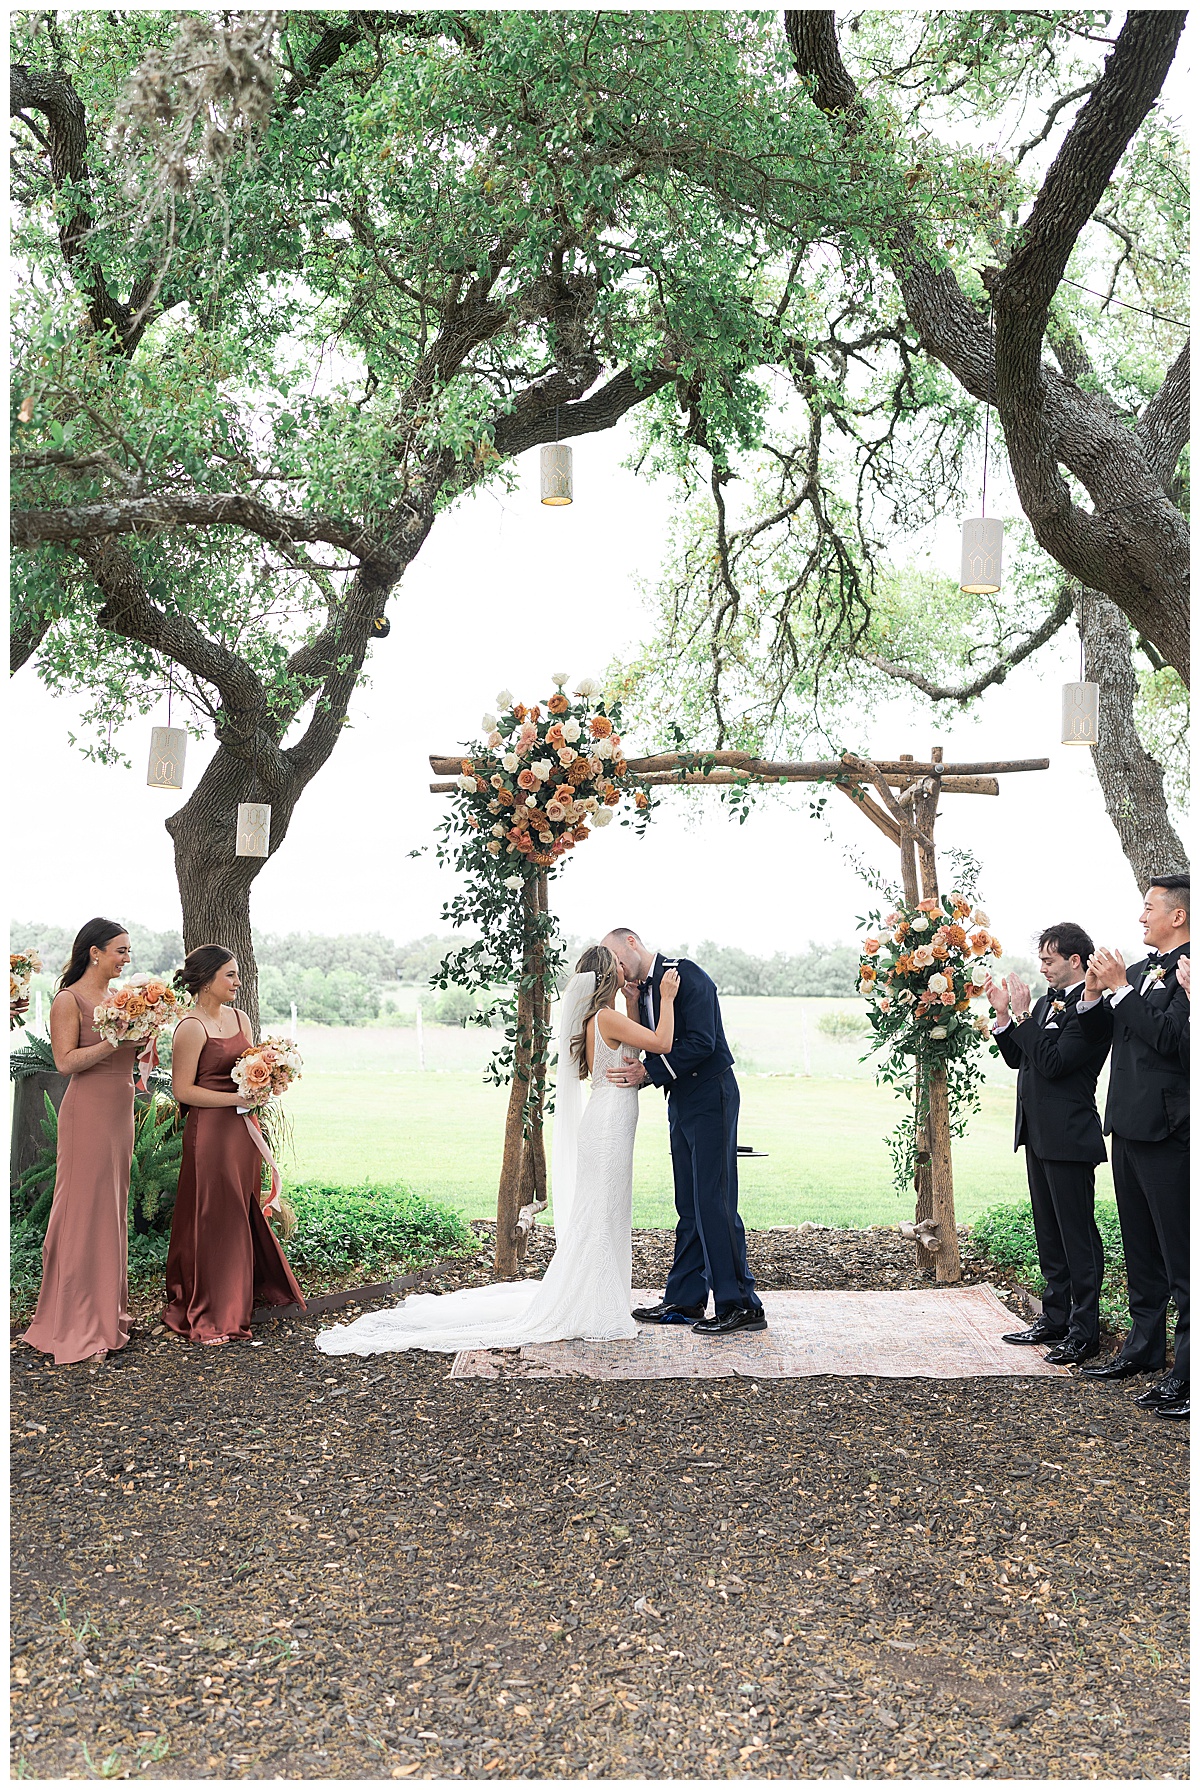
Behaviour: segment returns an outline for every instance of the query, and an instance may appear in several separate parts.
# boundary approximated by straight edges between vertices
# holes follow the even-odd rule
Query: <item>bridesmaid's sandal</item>
[[[222,1336],[210,1337],[201,1339],[202,1346],[222,1346],[228,1344],[233,1339],[228,1335],[220,1335]]]

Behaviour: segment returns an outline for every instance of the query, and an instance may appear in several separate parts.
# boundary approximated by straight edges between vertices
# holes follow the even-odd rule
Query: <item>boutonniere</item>
[[[1063,1000],[1056,1000],[1051,1003],[1051,1011],[1055,1013],[1062,1013],[1066,1011],[1067,1003]]]
[[[1143,980],[1143,988],[1150,984],[1159,984],[1164,978],[1165,972],[1162,964],[1155,964],[1146,971]]]

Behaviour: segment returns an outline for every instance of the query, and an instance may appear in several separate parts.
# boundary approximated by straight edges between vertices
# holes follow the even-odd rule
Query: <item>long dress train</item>
[[[560,1222],[558,1192],[554,1189],[556,1251],[542,1279],[469,1288],[449,1295],[412,1295],[394,1309],[366,1314],[352,1323],[328,1328],[316,1338],[317,1348],[328,1355],[371,1354],[416,1348],[448,1352],[477,1347],[507,1347],[572,1338],[604,1340],[632,1339],[638,1332],[631,1315],[631,1220],[633,1152],[638,1113],[638,1090],[607,1082],[606,1070],[621,1060],[621,1049],[606,1046],[597,1028],[590,1097],[579,1125],[573,1196],[565,1232]],[[559,1077],[577,1075],[566,1051],[560,1047]]]
[[[128,1306],[127,1251],[128,1196],[134,1136],[133,1068],[138,1046],[122,1046],[87,1069],[72,1073],[58,1116],[56,1181],[43,1250],[43,1274],[35,1317],[21,1340],[53,1356],[57,1364],[78,1362],[106,1350],[120,1350],[128,1340],[132,1321]],[[95,1001],[71,987],[80,1011],[79,1049],[87,1049],[101,1041],[93,1020]]]
[[[249,1135],[246,1117],[229,1106],[188,1108],[166,1272],[168,1301],[162,1320],[167,1328],[196,1342],[226,1336],[248,1339],[254,1306],[304,1304],[303,1296],[260,1205],[262,1158]],[[208,1037],[200,1053],[195,1078],[197,1085],[214,1091],[235,1092],[230,1069],[247,1042],[239,1030],[229,1039]]]

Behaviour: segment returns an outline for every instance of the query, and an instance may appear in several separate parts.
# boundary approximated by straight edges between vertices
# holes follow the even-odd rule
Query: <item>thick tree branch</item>
[[[1137,435],[1150,466],[1164,486],[1168,484],[1190,435],[1190,338],[1168,372],[1161,387],[1145,408],[1137,428]]]
[[[591,397],[559,405],[541,389],[534,403],[531,389],[529,403],[516,406],[513,412],[498,419],[493,440],[497,453],[510,458],[532,447],[559,439],[570,439],[613,427],[626,413],[674,381],[674,371],[659,367],[636,373],[627,367],[616,374]]]
[[[862,655],[864,662],[892,677],[909,682],[933,700],[951,700],[966,704],[992,686],[1002,684],[1014,667],[1029,657],[1058,632],[1074,612],[1074,596],[1064,587],[1054,608],[1041,626],[1009,653],[1005,654],[989,670],[970,682],[957,686],[942,686],[907,667],[874,655]]]

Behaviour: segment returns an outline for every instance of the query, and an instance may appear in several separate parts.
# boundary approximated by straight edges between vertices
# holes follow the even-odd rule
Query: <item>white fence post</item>
[[[419,1071],[424,1071],[425,1067],[422,1005],[419,993],[416,1008],[416,1025],[417,1065]]]

